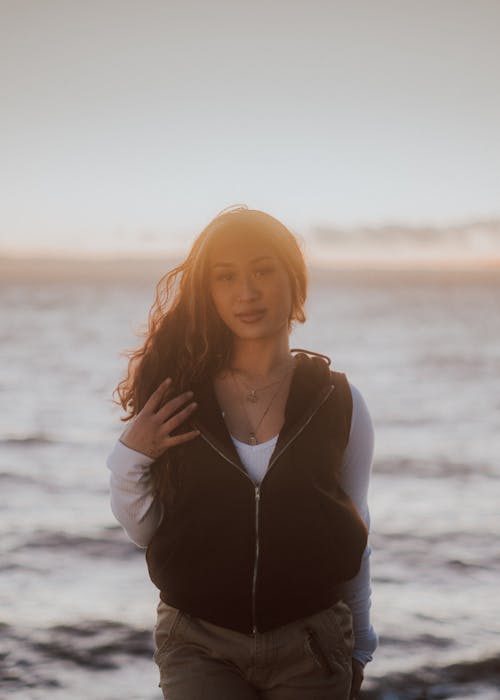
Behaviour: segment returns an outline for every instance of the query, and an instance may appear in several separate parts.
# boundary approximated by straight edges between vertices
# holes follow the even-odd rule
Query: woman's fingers
[[[173,436],[169,436],[166,441],[167,443],[167,449],[172,447],[183,443],[193,439],[199,436],[200,432],[199,430],[195,430]]]
[[[193,391],[188,391],[175,397],[167,402],[156,411],[156,418],[162,423],[169,419],[171,416],[193,396]]]
[[[163,381],[150,396],[144,405],[142,411],[146,412],[154,413],[161,405],[163,399],[164,399],[172,380],[169,376],[168,378]]]
[[[169,434],[181,425],[186,419],[190,417],[197,407],[197,403],[193,402],[177,413],[176,413],[163,423],[163,427],[165,432]]]
[[[361,687],[362,683],[363,683],[364,669],[363,665],[360,662],[353,658],[352,661],[352,682],[350,694],[350,700],[358,700]]]
[[[187,391],[166,401],[172,382],[171,378],[166,378],[151,395],[140,412],[134,419],[123,434],[121,440],[128,446],[151,457],[156,458],[169,448],[195,438],[199,435],[199,431],[191,430],[178,435],[171,435],[194,411],[198,405],[194,402],[185,405],[193,396],[193,391]]]

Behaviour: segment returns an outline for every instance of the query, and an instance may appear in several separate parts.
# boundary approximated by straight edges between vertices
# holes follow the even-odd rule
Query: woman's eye
[[[216,280],[219,281],[230,281],[233,277],[232,273],[226,272],[224,273],[220,273],[220,274],[216,276]]]
[[[264,276],[273,272],[273,268],[267,267],[265,268],[260,268],[255,271],[255,275],[258,277]]]

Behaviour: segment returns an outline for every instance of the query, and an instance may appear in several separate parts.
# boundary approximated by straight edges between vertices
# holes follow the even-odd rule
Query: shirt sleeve
[[[110,500],[112,512],[125,531],[130,540],[140,547],[146,548],[151,540],[163,517],[163,509],[160,501],[154,498],[152,481],[149,468],[154,459],[127,446],[118,439],[106,461],[107,466],[111,473],[110,478]]]
[[[374,428],[369,411],[361,392],[350,382],[353,401],[353,410],[349,440],[343,456],[341,468],[341,487],[351,498],[368,529],[370,528],[370,516],[367,499],[369,482],[373,458],[374,444]],[[343,598],[352,611],[355,643],[353,657],[364,665],[372,660],[378,641],[376,633],[370,622],[371,592],[370,561],[371,549],[369,543],[363,554],[360,569],[355,577],[343,584]]]

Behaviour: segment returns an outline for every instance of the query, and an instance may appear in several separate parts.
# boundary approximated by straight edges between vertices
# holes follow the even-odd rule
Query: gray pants
[[[166,700],[320,700],[348,700],[352,678],[351,660],[353,646],[352,619],[350,609],[342,600],[331,607],[320,612],[266,632],[248,635],[218,626],[187,614],[162,602],[158,605],[158,617],[154,635],[156,646],[154,658],[160,670],[160,686]]]

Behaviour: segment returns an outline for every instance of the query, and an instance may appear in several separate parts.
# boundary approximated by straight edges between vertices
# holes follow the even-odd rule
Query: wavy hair
[[[151,394],[166,377],[172,377],[173,393],[180,393],[205,377],[212,376],[227,364],[231,348],[231,332],[220,318],[209,294],[209,274],[207,262],[212,245],[222,233],[237,237],[258,237],[270,245],[286,269],[291,287],[292,308],[289,320],[289,329],[296,322],[304,323],[306,317],[304,307],[307,291],[307,273],[303,254],[296,238],[282,223],[270,215],[258,210],[249,209],[244,205],[237,205],[219,213],[196,238],[186,259],[163,276],[156,285],[155,300],[149,312],[147,330],[142,333],[144,342],[138,349],[124,352],[129,359],[126,374],[112,394],[119,397],[116,401],[128,414],[120,420],[127,421],[139,413]],[[153,462],[151,470],[155,492],[163,496],[167,490],[168,457],[166,452]]]

